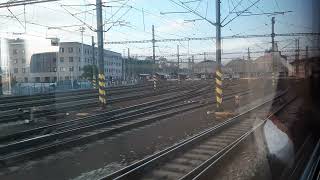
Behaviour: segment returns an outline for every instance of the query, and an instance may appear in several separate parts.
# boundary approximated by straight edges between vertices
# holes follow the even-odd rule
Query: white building
[[[9,39],[7,40],[8,56],[9,58],[7,62],[7,66],[9,75],[11,79],[17,82],[23,82],[28,81],[29,67],[29,60],[26,49],[26,44],[25,40],[21,39]]]
[[[87,45],[83,43],[83,47],[81,43],[75,42],[61,42],[58,55],[57,65],[57,69],[58,81],[67,80],[81,80],[83,72],[82,68],[86,65],[90,65],[95,64],[98,66],[97,61],[97,48],[94,49],[94,53],[92,46]],[[122,59],[121,54],[112,51],[104,50],[104,54],[105,74],[107,80],[111,80],[111,78],[114,80],[121,80],[122,76]],[[83,58],[81,55],[83,54]]]

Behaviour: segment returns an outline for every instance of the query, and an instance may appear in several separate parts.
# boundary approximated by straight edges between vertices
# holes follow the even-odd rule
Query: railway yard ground
[[[39,110],[34,112],[37,121],[28,123],[24,120],[25,116],[20,114],[10,116],[10,112],[21,113],[17,109],[6,106],[7,101],[0,102],[0,110],[9,114],[0,118],[0,178],[9,180],[18,179],[44,179],[48,180],[65,179],[81,180],[86,179],[186,179],[197,177],[201,179],[261,179],[274,176],[273,168],[268,172],[258,171],[262,169],[268,169],[270,163],[282,166],[295,163],[284,160],[282,164],[277,161],[271,161],[267,154],[271,154],[275,143],[264,133],[273,132],[281,134],[285,140],[289,139],[290,145],[295,148],[288,150],[295,155],[304,143],[303,139],[295,138],[302,136],[296,134],[295,129],[304,125],[301,121],[301,112],[308,110],[296,108],[307,102],[302,90],[297,89],[299,82],[286,80],[280,81],[277,87],[272,87],[270,80],[250,79],[224,81],[224,110],[232,114],[221,118],[216,118],[215,113],[216,106],[213,81],[187,81],[179,83],[163,83],[161,88],[154,90],[150,84],[109,90],[108,98],[110,105],[104,110],[98,106],[95,89],[84,92],[78,92],[79,98],[74,98],[68,93],[55,96],[50,107],[43,106],[40,95],[30,99],[26,98],[20,102],[19,108],[28,110],[31,106]],[[219,145],[210,143],[210,139],[217,139],[227,137]],[[240,96],[240,108],[235,108],[235,95]],[[303,133],[302,137],[308,137],[308,133]],[[47,98],[46,102],[51,102],[52,98]],[[290,121],[286,121],[290,115]],[[185,161],[194,162],[189,164]],[[56,107],[52,112],[52,107]],[[9,117],[10,121],[5,119]]]

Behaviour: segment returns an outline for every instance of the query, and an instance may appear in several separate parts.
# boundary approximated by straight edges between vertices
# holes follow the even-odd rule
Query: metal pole
[[[3,95],[3,91],[2,80],[2,70],[0,66],[0,95]],[[0,63],[1,63],[1,62],[0,61]]]
[[[192,74],[194,77],[194,55],[192,55]]]
[[[275,37],[274,27],[275,23],[275,17],[272,17],[271,21],[272,25],[272,31],[271,35],[272,43],[272,47],[271,51],[272,55],[272,86],[275,86],[276,85],[275,78],[275,56],[274,58],[275,54],[275,39],[274,41]]]
[[[127,59],[127,63],[130,63],[129,66],[128,70],[131,78],[132,80],[132,63],[131,65],[132,62],[130,60],[130,51],[128,47],[128,53],[127,57],[128,55]]]
[[[271,35],[272,41],[272,52],[276,51],[275,50],[275,39],[274,41],[275,37],[274,27],[275,23],[275,17],[272,17],[272,31]]]
[[[1,47],[2,43],[0,38],[0,95],[3,95],[3,91],[2,78],[2,67],[1,69],[2,63],[2,51]]]
[[[82,67],[84,60],[84,47],[83,42],[84,44],[83,39],[84,27],[80,27],[81,37],[81,59],[80,66]]]
[[[129,47],[127,52],[128,60],[130,57],[130,51]]]
[[[95,65],[96,65],[95,56],[95,47],[94,36],[92,36],[92,64]]]
[[[179,49],[179,45],[177,45],[177,62],[178,68],[178,72],[179,74],[180,64],[180,60]]]
[[[300,58],[300,42],[298,38],[297,40],[297,51],[298,61]]]
[[[152,25],[152,40],[153,56],[152,55],[153,63],[153,85],[155,91],[157,87],[157,85],[155,73],[156,66],[155,57],[155,38],[154,25]]]
[[[92,68],[93,75],[92,80],[93,88],[96,89],[97,87],[97,81],[96,72],[96,68],[95,53],[95,47],[94,36],[92,36],[92,66],[93,70]]]
[[[102,1],[100,0],[96,0],[96,4],[97,22],[97,28],[98,46],[98,55],[99,73],[99,100],[103,108],[106,104],[106,93],[105,89],[106,85],[105,83],[104,64],[104,49],[103,44],[104,46],[103,37],[103,33],[102,6]]]
[[[216,58],[217,64],[216,75],[215,79],[216,91],[217,111],[223,110],[222,109],[222,100],[223,102],[222,95],[223,95],[222,88],[222,80],[221,61],[221,23],[221,19],[220,6],[221,2],[220,0],[216,0]]]
[[[153,54],[152,58],[153,60],[154,65],[155,63],[155,38],[154,25],[152,25],[152,40]]]

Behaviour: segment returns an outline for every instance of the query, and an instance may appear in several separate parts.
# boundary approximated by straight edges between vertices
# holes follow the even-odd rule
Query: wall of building
[[[60,45],[57,63],[58,80],[81,80],[83,72],[82,68],[87,65],[93,65],[93,64],[97,65],[97,49],[96,47],[93,53],[93,47],[85,44],[83,46],[83,57],[81,58],[82,53],[81,49],[82,47],[81,43],[75,42],[61,42]],[[112,51],[104,50],[105,75],[107,79],[121,80],[122,76],[122,59],[121,54]]]
[[[17,82],[24,82],[26,77],[27,78],[30,71],[29,68],[29,64],[26,51],[26,42],[22,39],[9,39],[8,41],[7,39],[8,55],[9,55],[8,70],[9,76]]]
[[[194,64],[193,70],[194,72],[194,74],[199,75],[206,75],[207,77],[211,77],[211,79],[214,75],[215,74],[217,65],[215,61],[211,61],[208,60],[204,61]]]

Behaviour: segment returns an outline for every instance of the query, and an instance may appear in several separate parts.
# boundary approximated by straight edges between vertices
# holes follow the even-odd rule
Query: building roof
[[[305,58],[297,60],[293,60],[295,61],[290,62],[290,64],[305,63],[315,62],[316,61],[320,62],[320,59],[315,57],[310,57],[312,58]]]

